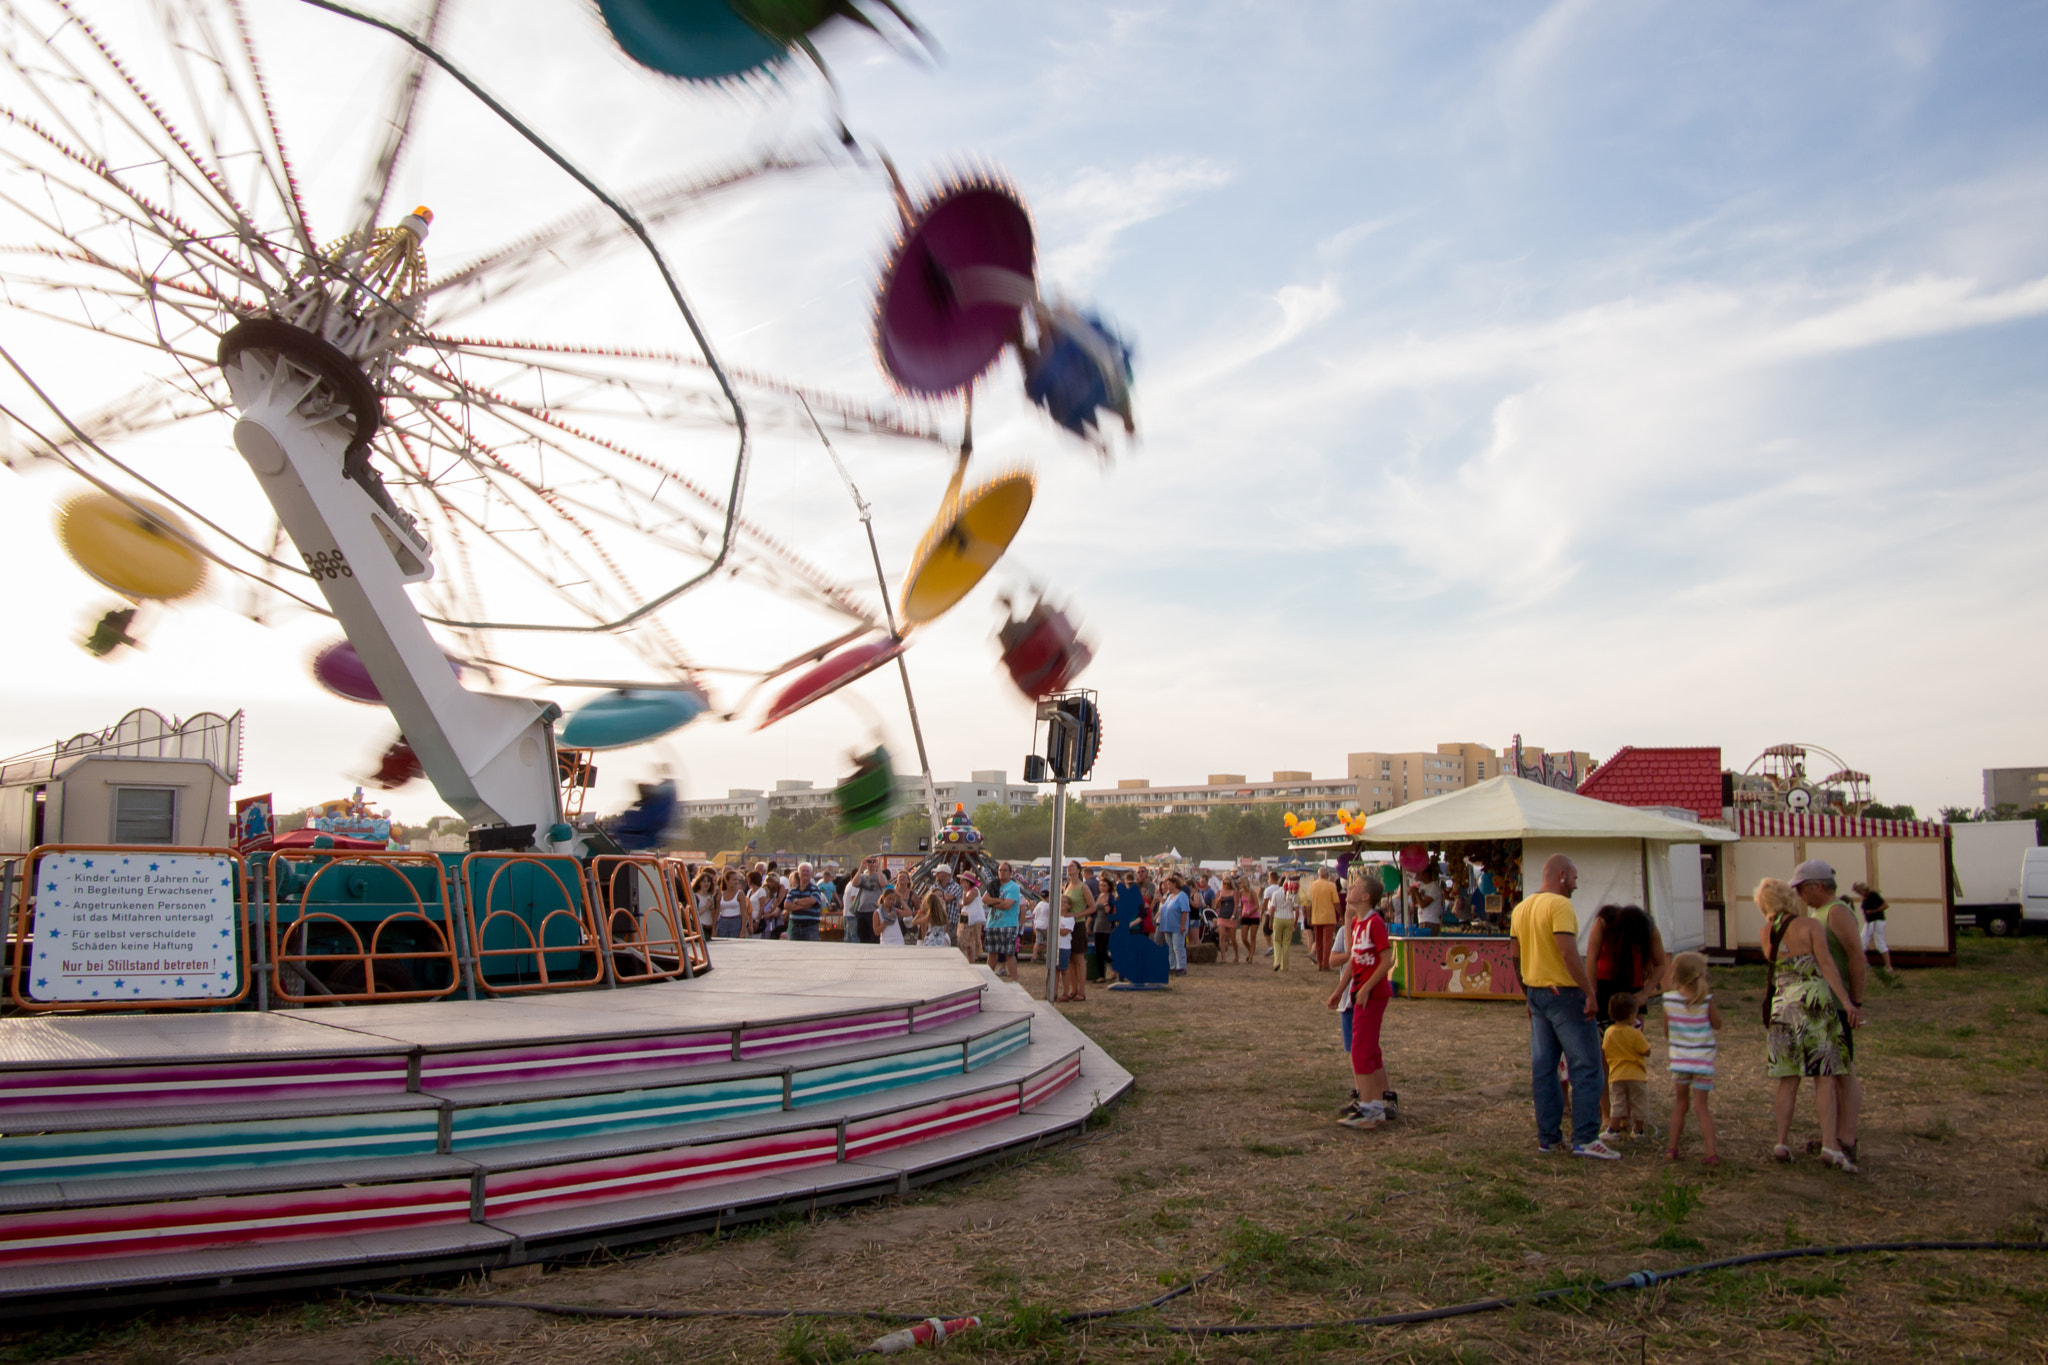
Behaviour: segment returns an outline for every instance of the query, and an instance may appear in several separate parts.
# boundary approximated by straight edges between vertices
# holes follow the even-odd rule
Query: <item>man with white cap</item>
[[[1792,875],[1791,885],[1806,907],[1808,916],[1825,924],[1827,948],[1853,1004],[1860,1010],[1864,1004],[1868,962],[1862,948],[1863,928],[1857,906],[1838,894],[1835,872],[1831,865],[1816,858],[1800,863]],[[1854,1162],[1861,1104],[1861,1088],[1854,1062],[1854,1035],[1847,1012],[1841,1010],[1848,1065],[1837,1086],[1837,1134],[1842,1152]]]

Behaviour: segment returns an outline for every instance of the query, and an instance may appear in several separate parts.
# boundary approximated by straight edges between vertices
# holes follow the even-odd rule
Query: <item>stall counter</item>
[[[1400,994],[1411,997],[1462,1000],[1520,1000],[1524,998],[1515,963],[1512,938],[1504,936],[1456,933],[1437,936],[1395,936],[1393,943],[1395,955],[1394,980]]]

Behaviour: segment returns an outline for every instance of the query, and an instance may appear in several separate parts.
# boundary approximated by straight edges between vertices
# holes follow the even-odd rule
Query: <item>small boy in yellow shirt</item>
[[[1609,1009],[1613,1022],[1603,1034],[1602,1048],[1610,1090],[1610,1119],[1602,1140],[1617,1139],[1626,1132],[1639,1137],[1645,1131],[1646,1121],[1647,1070],[1645,1065],[1649,1050],[1647,1038],[1637,1023],[1637,1004],[1632,995],[1618,994],[1611,998]]]

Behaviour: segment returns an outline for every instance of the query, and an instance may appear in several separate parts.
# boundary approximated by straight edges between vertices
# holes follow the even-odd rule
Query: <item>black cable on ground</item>
[[[1605,1294],[1642,1289],[1694,1275],[1756,1264],[1857,1254],[1948,1251],[2048,1251],[2048,1242],[1916,1240],[1791,1248],[1752,1253],[1665,1270],[1640,1270],[1620,1279],[1592,1285],[1575,1285],[1408,1312],[1295,1323],[1186,1325],[1147,1324],[1148,1328],[1195,1336],[1233,1336],[1307,1331],[1331,1328],[1362,1328],[1412,1325],[1550,1302],[1576,1295]],[[864,1310],[611,1308],[513,1300],[351,1292],[350,1297],[377,1303],[523,1310],[555,1315],[613,1319],[792,1318],[851,1318],[885,1322],[920,1322],[933,1315]],[[1150,1311],[1186,1294],[1231,1267],[1221,1265],[1153,1299],[1125,1307],[1068,1313],[1058,1319],[1062,1326]]]
[[[1794,1248],[1754,1253],[1662,1271],[1641,1270],[1619,1279],[1595,1285],[1566,1286],[1519,1295],[1414,1311],[1342,1319],[1281,1324],[1157,1325],[1160,1330],[1194,1336],[1228,1336],[1305,1331],[1337,1327],[1379,1327],[1411,1325],[1543,1303],[1580,1294],[1605,1294],[1645,1288],[1702,1273],[1767,1262],[1866,1253],[1924,1251],[2048,1251],[2048,1241],[1903,1241]]]

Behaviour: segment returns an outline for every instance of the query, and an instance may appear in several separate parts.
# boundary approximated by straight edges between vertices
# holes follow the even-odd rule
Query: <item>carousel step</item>
[[[174,1252],[205,1251],[228,1245],[286,1243],[314,1237],[347,1237],[472,1223],[473,1175],[453,1174],[436,1178],[360,1183],[336,1182],[319,1187],[165,1198],[166,1190],[124,1202],[11,1211],[0,1215],[0,1288],[5,1286],[18,1266]]]
[[[298,1160],[264,1164],[225,1161],[210,1168],[123,1173],[71,1165],[68,1177],[27,1180],[0,1187],[0,1213],[26,1213],[194,1198],[313,1191],[434,1176],[468,1178],[479,1172],[519,1170],[606,1158],[622,1158],[703,1143],[754,1137],[774,1138],[844,1121],[855,1124],[911,1106],[945,1099],[964,1088],[1013,1085],[1032,1072],[1029,1058],[1012,1055],[965,1072],[954,1070],[938,1077],[845,1097],[816,1115],[783,1110],[779,1102],[769,1111],[501,1144],[456,1154],[438,1153],[431,1147],[374,1158]],[[201,1131],[196,1127],[168,1130],[173,1136]],[[155,1138],[160,1130],[129,1130]]]
[[[1007,985],[988,991],[993,1015],[1030,1010],[1030,1041],[985,1065],[890,1090],[842,1096],[804,1108],[596,1138],[493,1146],[470,1155],[323,1162],[135,1178],[66,1180],[0,1190],[0,1316],[485,1268],[908,1190],[1083,1130],[1093,1110],[1124,1095],[1132,1077],[1050,1007]]]
[[[633,1151],[592,1154],[587,1144],[550,1153],[527,1151],[496,1167],[463,1171],[459,1163],[418,1179],[347,1180],[340,1169],[301,1168],[304,1180],[290,1187],[220,1191],[165,1181],[130,1190],[120,1203],[64,1198],[37,1208],[16,1207],[0,1213],[0,1298],[11,1290],[19,1269],[63,1262],[213,1251],[225,1244],[267,1244],[441,1227],[613,1206],[590,1215],[591,1225],[620,1223],[618,1204],[631,1207],[626,1222],[638,1223],[650,1201],[723,1189],[745,1181],[811,1168],[863,1167],[844,1176],[829,1171],[804,1177],[811,1189],[841,1181],[866,1190],[879,1155],[1017,1117],[1034,1095],[1041,1102],[1075,1077],[1078,1052],[1030,1066],[1011,1060],[991,1067],[1015,1076],[974,1075],[925,1084],[885,1105],[877,1097],[801,1124],[794,1115],[729,1136],[692,1132],[687,1141]],[[566,1229],[577,1220],[557,1218],[549,1225]],[[1046,1122],[1072,1124],[1071,1116],[1047,1116]],[[896,1186],[907,1179],[898,1160]],[[958,1160],[946,1151],[938,1165]]]
[[[1043,1112],[1046,1099],[1076,1079],[1079,1052],[1014,1068],[1011,1077],[976,1076],[974,1085],[925,1086],[923,1092],[803,1124],[793,1120],[726,1135],[693,1134],[691,1142],[602,1153],[523,1153],[517,1164],[492,1167],[483,1176],[483,1219],[528,1241],[605,1227],[700,1218],[724,1210],[729,1218],[753,1196],[785,1201],[839,1195],[851,1199],[906,1190],[916,1173],[955,1166],[992,1147],[1007,1148],[1036,1135],[1085,1124],[1086,1114]],[[929,1148],[936,1153],[930,1161],[908,1157]],[[631,1206],[622,1224],[620,1206]]]
[[[195,1293],[227,1291],[239,1281],[254,1281],[273,1291],[303,1284],[330,1284],[339,1279],[422,1274],[505,1263],[518,1244],[513,1236],[482,1224],[465,1222],[428,1227],[189,1250],[100,1257],[41,1264],[0,1267],[0,1317],[99,1307],[125,1289],[134,1291],[116,1301],[189,1300]]]
[[[0,1190],[22,1183],[61,1182],[210,1170],[242,1170],[269,1166],[333,1160],[342,1153],[357,1158],[431,1156],[443,1150],[442,1104],[430,1097],[416,1096],[384,1107],[335,1113],[321,1112],[270,1118],[233,1117],[225,1121],[192,1121],[158,1125],[24,1132],[18,1127],[0,1139]]]
[[[647,1085],[628,1090],[573,1087],[565,1094],[549,1094],[546,1087],[528,1087],[521,1098],[496,1099],[485,1092],[462,1092],[451,1104],[449,1150],[469,1154],[488,1147],[554,1139],[573,1139],[804,1108],[977,1070],[1030,1045],[1030,1016],[1019,1013],[943,1025],[921,1034],[808,1051],[780,1066],[740,1063],[693,1068],[669,1086]]]
[[[71,1208],[294,1190],[313,1190],[440,1177],[470,1178],[476,1170],[475,1162],[445,1155],[427,1155],[330,1161],[261,1167],[248,1166],[110,1178],[80,1178],[0,1187],[0,1213],[46,1209]]]
[[[708,992],[702,981],[659,983],[622,990],[488,1000],[356,1005],[323,1010],[144,1016],[32,1016],[0,1020],[0,1130],[21,1131],[16,1114],[33,1114],[41,1132],[67,1126],[57,1115],[71,1109],[93,1118],[114,1109],[210,1107],[309,1100],[313,1103],[528,1081],[590,1080],[701,1063],[775,1059],[816,1049],[916,1035],[979,1014],[982,990],[953,963],[951,972],[909,971],[904,990],[888,999],[872,988],[835,995],[796,993],[773,997],[776,1014],[758,1017],[763,1000],[742,991]],[[759,979],[765,959],[756,953],[750,977]]]
[[[916,1107],[990,1089],[1017,1089],[1021,1082],[1052,1065],[1057,1057],[1051,1048],[1037,1045],[968,1073],[956,1072],[892,1089],[845,1097],[835,1104],[797,1110],[734,1115],[666,1126],[571,1138],[554,1138],[507,1144],[459,1153],[489,1176],[494,1173],[570,1165],[586,1161],[624,1159],[697,1145],[828,1130],[834,1134],[835,1156],[838,1126],[859,1124]]]
[[[926,1030],[791,1054],[779,1065],[755,1061],[520,1084],[515,1087],[456,1088],[451,1095],[395,1095],[313,1105],[268,1100],[254,1105],[107,1110],[96,1124],[82,1111],[26,1111],[8,1119],[9,1135],[0,1138],[0,1189],[167,1173],[239,1169],[331,1161],[339,1151],[361,1158],[403,1158],[472,1150],[548,1137],[575,1139],[745,1114],[779,1112],[977,1069],[1028,1045],[1030,1021],[1026,1014],[975,1015]]]

